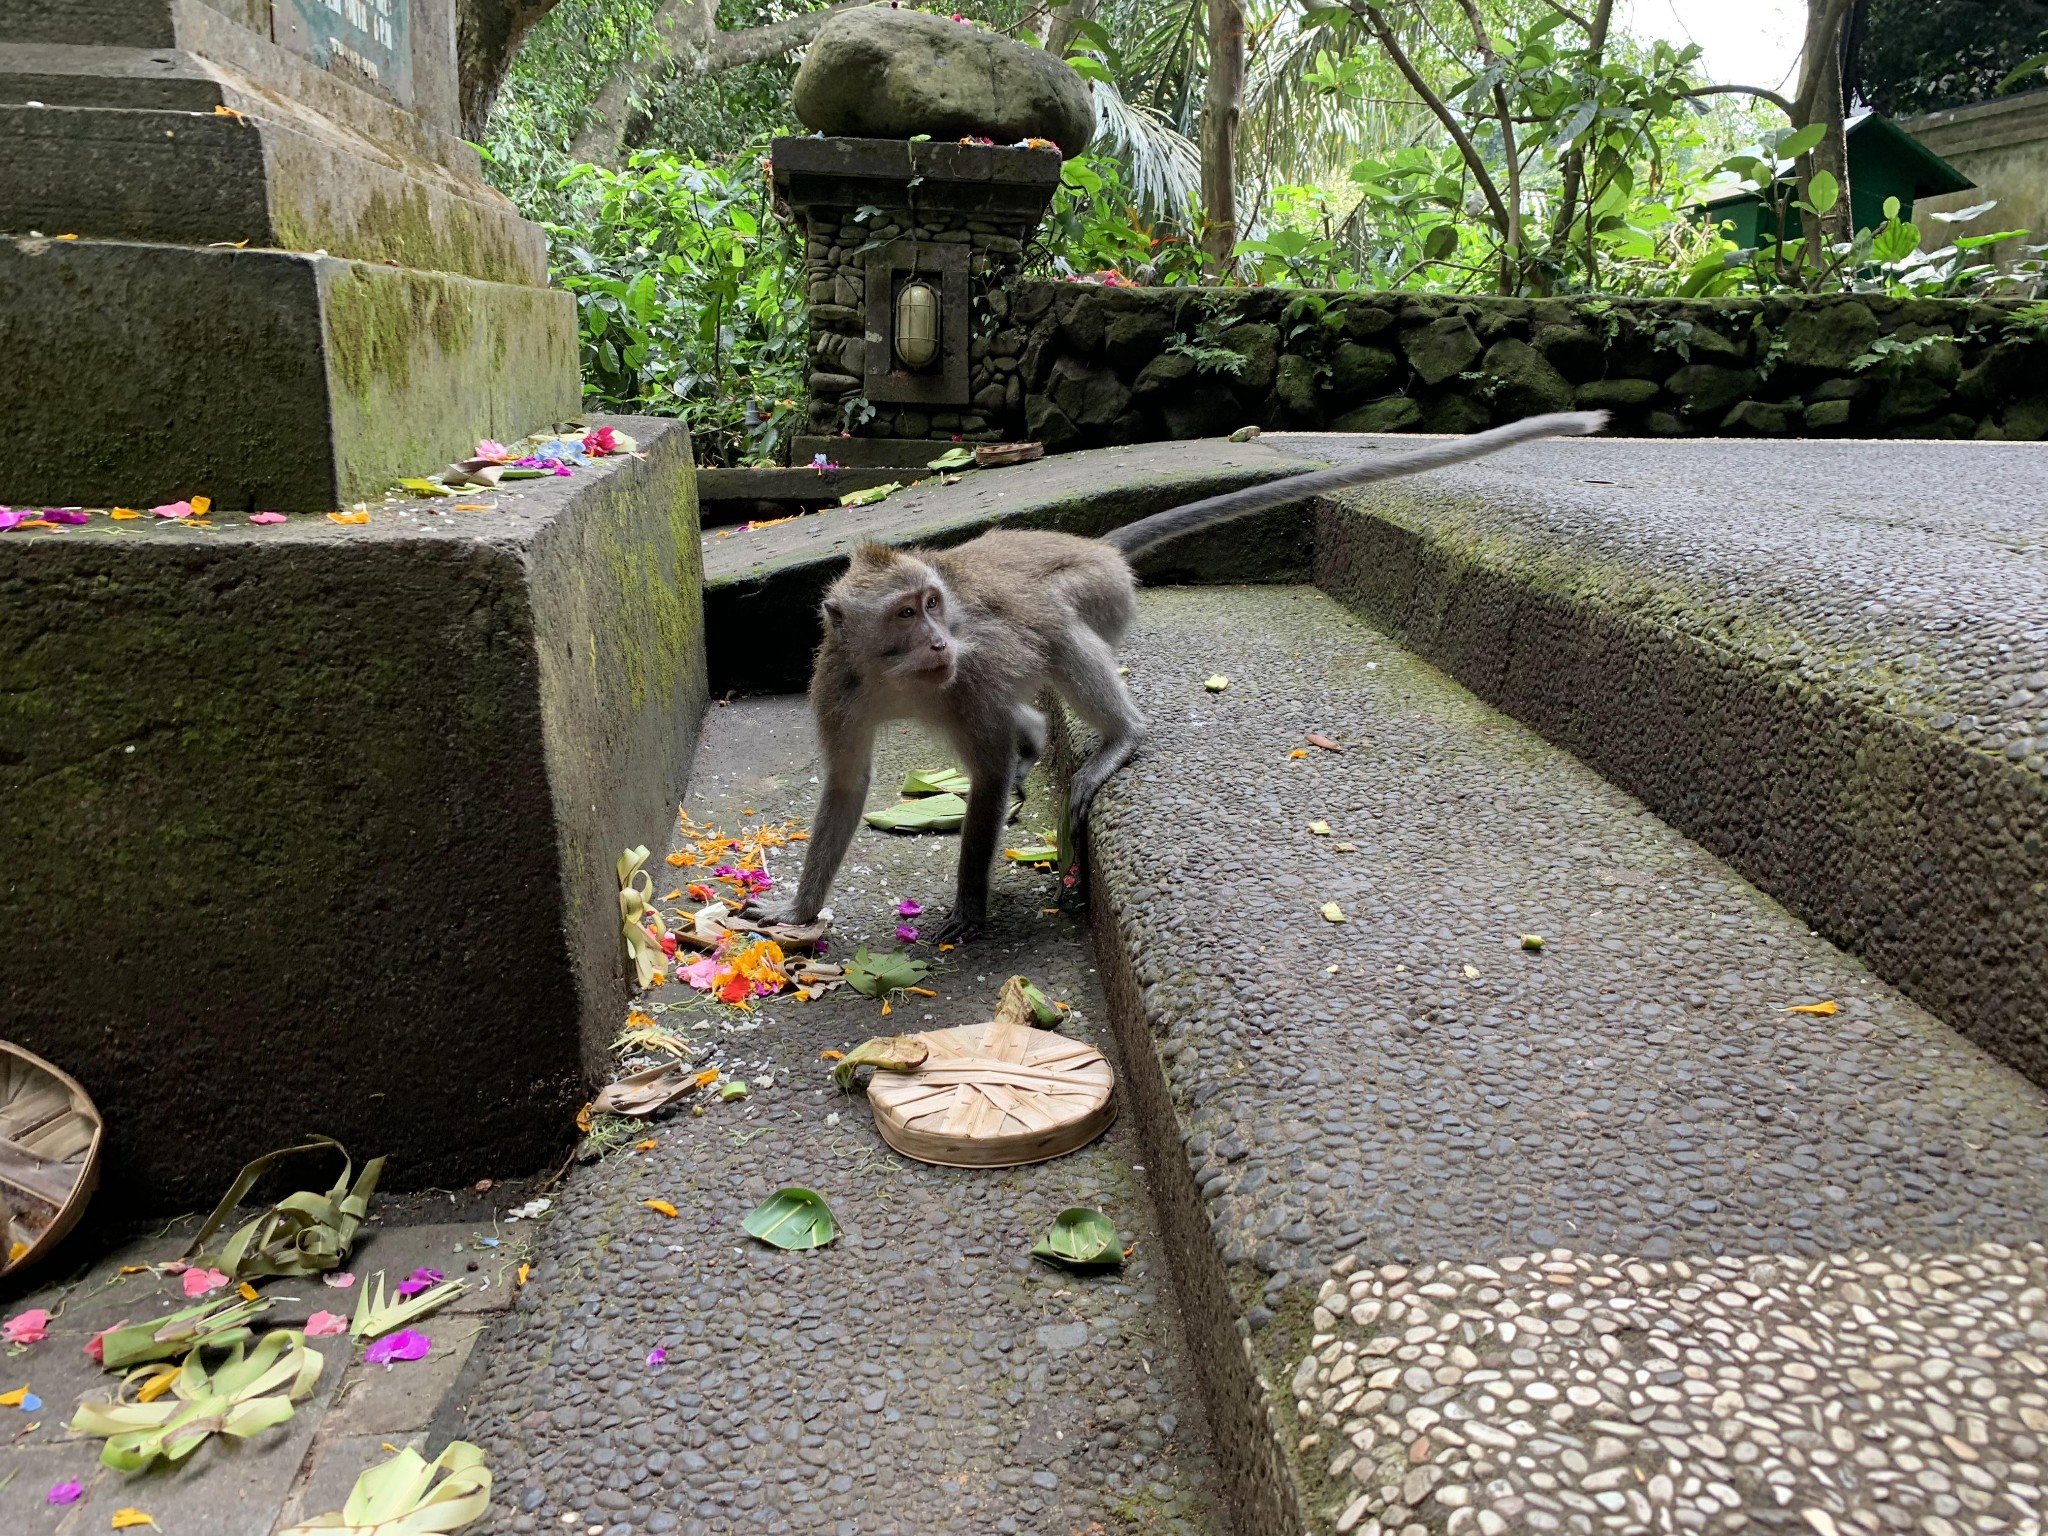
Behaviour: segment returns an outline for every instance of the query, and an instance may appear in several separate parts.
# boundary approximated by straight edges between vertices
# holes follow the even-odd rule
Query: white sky
[[[1703,72],[1715,83],[1735,83],[1772,88],[1796,83],[1795,72],[1805,15],[1804,0],[1620,0],[1616,16],[1629,33],[1644,40],[1662,38],[1678,44],[1690,42],[1701,44]]]

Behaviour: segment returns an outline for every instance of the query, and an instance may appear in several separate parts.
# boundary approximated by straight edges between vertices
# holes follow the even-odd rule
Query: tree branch
[[[1421,76],[1416,66],[1397,40],[1383,14],[1372,3],[1361,6],[1363,20],[1404,78],[1450,135],[1493,213],[1497,228],[1506,236],[1511,220],[1499,191],[1476,147],[1451,110]]]
[[[807,44],[834,12],[879,2],[875,0],[838,0],[823,8],[737,32],[720,32],[716,27],[717,0],[663,0],[651,18],[642,44],[608,76],[592,104],[589,119],[570,147],[576,159],[611,165],[619,158],[634,98],[672,71],[691,77],[701,77],[784,55]]]
[[[1552,248],[1564,248],[1568,242],[1584,178],[1586,156],[1583,144],[1575,144],[1567,154],[1561,178],[1561,188],[1550,240]],[[1613,9],[1613,0],[1599,0],[1594,17],[1587,31],[1586,69],[1589,76],[1596,74],[1602,61]],[[1589,255],[1592,247],[1590,227],[1588,233]],[[1588,197],[1588,214],[1593,199]],[[1589,270],[1587,275],[1590,282],[1594,274]],[[1598,87],[1596,82],[1593,87],[1597,96]]]
[[[1687,98],[1719,94],[1742,94],[1752,96],[1769,102],[1785,113],[1788,118],[1796,120],[1798,109],[1793,101],[1773,90],[1743,85],[1711,85],[1689,89],[1681,94]]]

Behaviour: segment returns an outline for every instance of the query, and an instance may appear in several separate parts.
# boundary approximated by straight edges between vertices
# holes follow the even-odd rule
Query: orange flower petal
[[[644,1206],[666,1217],[673,1218],[678,1215],[678,1210],[673,1204],[665,1200],[657,1199],[651,1199],[642,1202]]]

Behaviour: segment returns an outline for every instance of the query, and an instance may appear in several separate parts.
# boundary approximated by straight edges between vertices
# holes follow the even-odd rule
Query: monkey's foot
[[[965,913],[956,907],[930,936],[934,944],[963,944],[978,936],[985,920],[985,913]]]

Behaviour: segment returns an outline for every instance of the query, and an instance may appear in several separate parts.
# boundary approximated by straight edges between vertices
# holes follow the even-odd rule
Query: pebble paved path
[[[2047,1425],[2048,1109],[2039,1090],[1983,1055],[1592,773],[1305,588],[1149,591],[1125,653],[1155,736],[1095,813],[1099,882],[1143,997],[1214,1243],[1237,1285],[1312,1525],[1350,1534],[1572,1530],[2037,1531]],[[1291,758],[1312,730],[1346,747]],[[1787,1012],[1828,1001],[1833,1016]]]
[[[757,1028],[723,1034],[702,1015],[670,1010],[661,1017],[753,1084],[749,1098],[652,1126],[653,1151],[626,1151],[574,1172],[555,1196],[529,1285],[491,1353],[466,1429],[489,1452],[500,1490],[486,1531],[610,1536],[729,1533],[1198,1536],[1213,1530],[1203,1416],[1186,1383],[1169,1278],[1150,1217],[1128,1117],[1089,1149],[1043,1165],[998,1173],[936,1169],[897,1158],[877,1138],[865,1102],[833,1091],[819,1052],[904,1028],[945,1027],[987,1019],[1002,979],[1019,970],[1071,1005],[1064,1032],[1094,1039],[1104,1016],[1084,939],[1068,917],[1047,914],[1049,877],[1002,870],[991,937],[935,964],[935,999],[882,1020],[876,1003],[845,991],[810,1004],[767,1002]],[[771,821],[809,820],[814,794],[809,724],[799,700],[749,700],[711,711],[687,806],[698,820],[731,828],[750,810]],[[958,841],[862,831],[835,899],[838,947],[887,942],[900,897],[943,910]],[[1029,1260],[1027,1250],[1058,1210],[1077,1204],[1102,1207],[1137,1251],[1121,1275],[1076,1279]],[[742,1235],[739,1217],[785,1183],[823,1192],[846,1233],[821,1252],[784,1255]],[[944,761],[908,732],[890,735],[876,770],[877,802],[907,768]],[[657,1197],[679,1208],[671,1221],[641,1203]],[[674,984],[642,1002],[677,1001]]]

